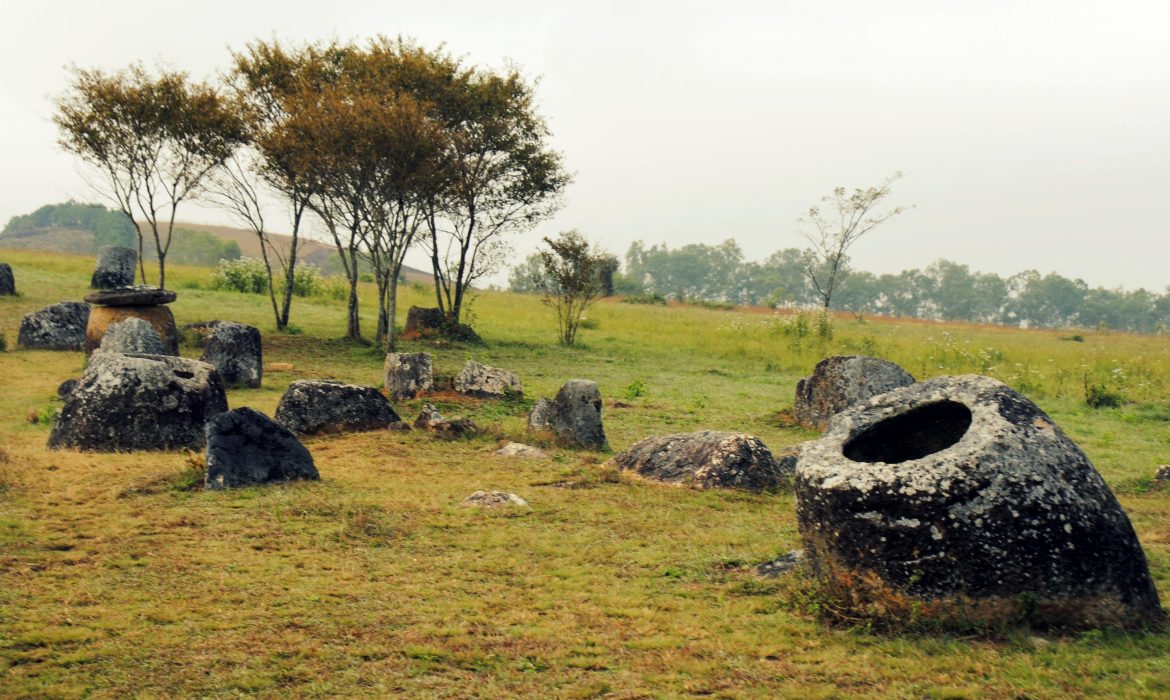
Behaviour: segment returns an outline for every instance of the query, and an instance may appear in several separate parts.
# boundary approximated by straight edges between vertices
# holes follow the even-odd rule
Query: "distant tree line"
[[[832,298],[832,309],[919,319],[965,321],[1035,327],[1086,327],[1148,333],[1170,330],[1170,289],[1160,295],[1143,289],[1127,290],[1091,287],[1082,280],[1027,270],[1006,278],[990,273],[973,272],[967,265],[941,259],[924,268],[879,275],[850,268],[848,258],[843,259],[841,281]],[[660,296],[665,299],[772,307],[821,305],[824,301],[807,272],[807,252],[797,248],[779,250],[760,262],[746,261],[738,244],[730,239],[716,245],[690,244],[675,248],[636,241],[629,246],[622,270],[614,276],[614,292],[627,296]],[[540,292],[542,283],[540,257],[536,253],[512,269],[509,288],[518,292]]]
[[[71,202],[45,205],[30,214],[13,216],[0,234],[0,246],[8,238],[14,243],[27,241],[32,243],[49,231],[74,231],[92,234],[92,238],[85,236],[54,237],[49,243],[51,249],[77,253],[96,253],[99,248],[110,245],[132,247],[136,244],[136,233],[133,225],[123,214],[98,204]],[[241,249],[235,241],[227,241],[207,232],[176,227],[168,257],[173,262],[186,265],[213,266],[224,260],[234,260],[241,258]],[[157,254],[148,247],[143,253],[148,261],[157,261]]]
[[[43,206],[30,214],[13,216],[0,234],[9,235],[34,232],[41,229],[74,229],[92,232],[94,237],[93,244],[85,252],[94,252],[102,246],[134,246],[136,238],[134,224],[120,213],[109,209],[99,204],[87,204],[71,201],[63,203]]]

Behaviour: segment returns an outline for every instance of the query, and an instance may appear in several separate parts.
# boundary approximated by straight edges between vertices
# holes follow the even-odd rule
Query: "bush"
[[[323,279],[318,295],[335,300],[344,300],[348,299],[349,291],[349,283],[344,277],[334,276],[330,276]]]
[[[1104,385],[1096,384],[1086,384],[1085,391],[1085,401],[1088,406],[1095,409],[1102,408],[1113,408],[1121,406],[1124,401],[1124,397],[1118,392],[1111,390]]]
[[[225,260],[220,262],[212,276],[212,289],[259,294],[268,290],[267,270],[261,260],[249,258],[241,258],[236,260]]]
[[[633,295],[627,296],[621,299],[621,303],[656,305],[666,305],[667,301],[664,297],[658,294],[651,295]]]
[[[312,264],[298,264],[294,270],[293,283],[293,296],[304,297],[322,295],[326,289],[324,279],[319,268]]]
[[[646,395],[648,391],[647,386],[643,380],[639,379],[635,379],[625,388],[624,393],[625,398],[632,399]]]

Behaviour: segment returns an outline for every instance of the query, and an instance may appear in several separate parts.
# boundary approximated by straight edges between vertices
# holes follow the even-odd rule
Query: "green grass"
[[[537,298],[484,292],[472,307],[486,346],[405,345],[434,353],[437,375],[451,377],[468,358],[511,369],[524,380],[526,400],[507,404],[445,398],[442,408],[491,428],[483,438],[447,442],[416,433],[368,433],[308,439],[322,482],[208,493],[192,488],[190,460],[178,453],[88,454],[45,450],[48,428],[28,415],[49,415],[59,381],[81,374],[82,354],[14,350],[21,315],[47,304],[83,296],[93,261],[54,254],[0,251],[14,268],[21,297],[0,299],[0,329],[11,345],[0,357],[0,697],[238,696],[607,697],[1162,697],[1170,695],[1170,634],[1095,633],[1043,638],[1021,629],[983,638],[917,634],[885,635],[821,623],[799,579],[767,581],[752,575],[751,566],[799,546],[792,496],[688,491],[620,477],[602,467],[606,455],[553,448],[551,462],[503,461],[490,455],[500,439],[522,439],[527,404],[576,376],[600,382],[610,443],[618,451],[646,435],[708,427],[754,432],[775,451],[816,436],[787,421],[796,380],[827,354],[862,351],[899,362],[918,377],[978,371],[1005,380],[1034,399],[1083,447],[1130,512],[1163,597],[1170,596],[1170,493],[1151,488],[1150,476],[1170,451],[1170,350],[1164,338],[1082,332],[1084,342],[1061,341],[1070,333],[839,317],[827,342],[793,333],[791,318],[771,313],[600,302],[574,350],[557,347],[554,319]],[[208,291],[210,271],[176,266],[170,272],[181,297],[172,307],[180,324],[221,317],[257,325],[265,335],[265,361],[292,363],[293,371],[267,374],[262,389],[230,391],[229,403],[272,413],[284,388],[296,378],[331,378],[378,386],[383,353],[336,339],[344,333],[343,302],[328,298],[297,299],[292,313],[299,335],[276,334],[265,297]],[[532,508],[488,511],[460,508],[460,500],[476,489],[515,491]],[[1092,409],[1085,404],[1085,385],[1103,385],[1126,400],[1120,407]],[[399,311],[430,301],[428,291],[402,287]],[[396,406],[411,421],[422,400]],[[373,332],[374,308],[363,306],[364,329]]]

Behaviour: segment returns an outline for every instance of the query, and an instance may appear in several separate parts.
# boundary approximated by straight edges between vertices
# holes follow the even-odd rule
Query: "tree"
[[[147,283],[143,252],[144,231],[138,217],[145,222],[153,240],[159,264],[159,286],[165,288],[165,262],[171,243],[177,209],[182,202],[198,194],[208,174],[222,163],[243,139],[243,129],[235,112],[228,108],[219,92],[206,83],[191,83],[185,73],[162,70],[156,77],[137,64],[121,72],[110,74],[97,70],[75,69],[70,91],[57,100],[53,119],[60,131],[59,145],[95,168],[104,182],[93,185],[115,202],[119,210],[133,223],[137,232],[141,279]]]
[[[214,174],[208,189],[212,199],[257,236],[268,283],[267,287],[277,330],[286,330],[290,320],[301,228],[311,196],[297,158],[301,145],[289,140],[281,129],[290,117],[288,102],[321,67],[313,47],[290,52],[277,43],[255,42],[239,53],[233,53],[233,65],[225,78],[234,99],[232,105],[236,109],[244,127],[245,138],[237,149]],[[291,231],[287,244],[277,244],[270,235],[265,203],[275,194],[285,207]],[[278,302],[274,262],[282,281],[281,297]]]
[[[586,309],[602,290],[601,271],[611,254],[596,249],[576,229],[560,233],[555,239],[543,238],[548,250],[541,250],[540,254],[548,284],[545,290],[544,302],[555,309],[557,315],[559,342],[566,347],[574,345],[581,319]]]
[[[530,294],[537,293],[544,293],[548,287],[548,279],[545,271],[543,259],[539,252],[530,255],[521,263],[513,267],[509,274],[509,290],[513,292]]]
[[[508,234],[526,230],[552,215],[561,205],[560,195],[571,179],[562,167],[562,156],[547,145],[550,133],[544,120],[536,113],[533,89],[514,68],[498,74],[484,69],[461,67],[430,86],[446,137],[445,170],[449,176],[428,203],[426,220],[429,232],[426,242],[431,256],[437,304],[451,325],[459,324],[468,291],[475,282],[500,267],[509,249],[505,239]]]
[[[837,187],[831,196],[822,197],[825,207],[814,206],[797,222],[807,228],[803,234],[810,244],[804,254],[804,268],[825,309],[829,308],[833,293],[841,282],[845,256],[850,247],[859,239],[881,224],[906,210],[904,206],[895,207],[882,213],[874,213],[874,209],[889,195],[892,183],[904,175],[898,172],[882,182],[879,186],[866,189],[855,189],[849,194],[844,187]]]

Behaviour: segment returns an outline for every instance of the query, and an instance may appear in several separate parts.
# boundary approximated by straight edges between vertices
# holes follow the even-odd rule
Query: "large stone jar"
[[[1085,455],[1037,406],[1005,385],[987,377],[970,375],[939,378],[885,393],[836,416],[822,439],[804,445],[796,470],[797,520],[813,572],[837,607],[870,618],[927,620],[957,626],[1026,622],[1078,627],[1129,625],[1162,619],[1162,612],[1142,548],[1123,509]]]

